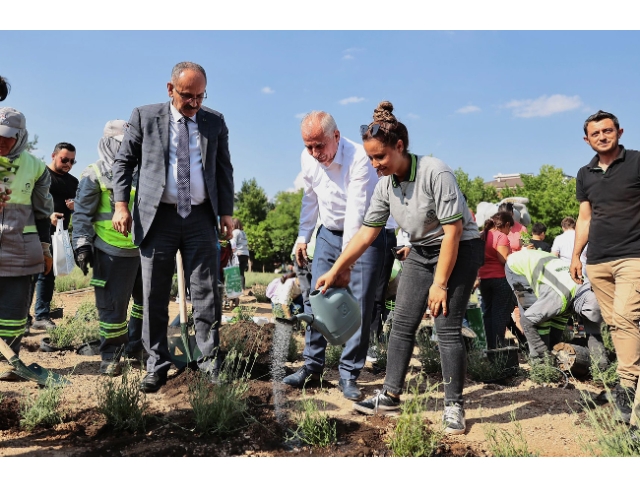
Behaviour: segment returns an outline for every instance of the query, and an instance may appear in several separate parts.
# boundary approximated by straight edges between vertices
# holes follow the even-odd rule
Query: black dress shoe
[[[365,396],[358,387],[355,380],[339,379],[338,388],[342,391],[345,398],[354,401],[359,401]]]
[[[311,371],[306,368],[306,366],[302,366],[298,371],[288,376],[283,379],[283,383],[297,388],[303,388],[308,381],[319,380],[319,374]]]
[[[166,376],[162,376],[157,373],[153,372],[151,373],[147,373],[140,383],[140,390],[147,393],[151,392],[155,392],[159,390],[161,386],[166,384]]]

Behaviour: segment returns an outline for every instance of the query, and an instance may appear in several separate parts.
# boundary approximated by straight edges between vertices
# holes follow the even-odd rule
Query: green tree
[[[255,178],[243,181],[240,191],[235,196],[235,206],[234,217],[238,218],[243,224],[246,232],[247,227],[255,226],[265,220],[268,212],[272,207],[263,188],[258,185]]]
[[[280,192],[275,195],[273,208],[262,222],[245,230],[247,234],[248,243],[254,254],[256,260],[266,264],[275,261],[288,261],[297,236],[302,197],[303,192],[300,190],[296,192]]]
[[[458,184],[458,185],[467,198],[468,205],[474,212],[479,202],[485,201],[488,202],[496,201],[499,199],[497,191],[495,187],[490,185],[485,185],[484,181],[480,176],[471,179],[469,175],[460,168],[459,168],[454,171]]]
[[[547,235],[551,239],[562,233],[560,223],[563,218],[569,216],[577,219],[579,208],[579,203],[576,199],[576,179],[565,176],[562,169],[549,165],[544,165],[536,176],[521,174],[523,185],[520,195],[527,197],[530,201],[527,206],[533,222],[543,222],[547,227]]]

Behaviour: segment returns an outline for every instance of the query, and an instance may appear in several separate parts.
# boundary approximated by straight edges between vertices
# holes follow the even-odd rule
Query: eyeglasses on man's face
[[[75,158],[71,159],[72,158],[63,157],[59,159],[62,164],[68,164],[75,165],[77,161]]]
[[[196,102],[200,103],[205,99],[207,98],[207,95],[206,90],[203,94],[197,95],[193,95],[189,93],[183,93],[179,92],[174,86],[173,90],[186,102],[196,101]]]

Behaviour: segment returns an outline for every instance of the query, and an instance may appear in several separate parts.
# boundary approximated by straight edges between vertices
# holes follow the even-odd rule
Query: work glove
[[[42,252],[43,250],[44,266],[44,275],[49,274],[52,270],[53,262],[53,258],[51,252],[49,243],[41,242]]]
[[[85,245],[80,247],[74,251],[75,262],[82,271],[85,276],[88,274],[88,269],[89,265],[93,266],[92,262],[93,256],[92,247],[89,245]]]

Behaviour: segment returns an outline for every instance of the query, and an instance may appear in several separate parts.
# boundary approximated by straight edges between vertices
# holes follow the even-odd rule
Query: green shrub
[[[388,333],[382,335],[380,339],[376,336],[369,346],[374,349],[376,353],[376,361],[373,368],[380,370],[386,370],[388,358],[388,337],[389,339]]]
[[[565,376],[561,370],[555,366],[554,358],[549,354],[545,354],[544,358],[536,359],[528,359],[529,367],[530,365],[529,377],[532,381],[538,384],[547,384],[559,382]]]
[[[105,378],[98,388],[98,411],[106,417],[107,423],[117,430],[138,431],[143,432],[146,426],[148,405],[146,396],[139,388],[139,382],[133,379],[130,366],[125,365],[120,380]]]
[[[193,411],[197,431],[205,434],[214,433],[228,433],[240,427],[245,420],[247,407],[246,399],[244,397],[249,388],[249,382],[252,368],[258,355],[231,349],[224,358],[220,367],[217,384],[213,386],[208,375],[200,372],[193,375],[189,383],[188,399]],[[253,345],[257,348],[259,343],[257,342]],[[252,345],[246,345],[247,350]]]
[[[66,317],[54,328],[47,330],[52,345],[60,348],[71,347],[76,347],[82,344],[99,338],[99,324],[96,322],[88,322],[83,320],[79,320],[74,317]]]
[[[286,439],[287,441],[298,440],[308,445],[312,446],[327,447],[337,442],[337,433],[336,422],[327,415],[319,410],[317,401],[307,396],[306,391],[303,390],[303,398],[300,403],[300,410],[296,421],[297,427],[295,431]],[[323,409],[326,407],[326,403],[322,402]]]
[[[236,429],[244,421],[247,404],[243,397],[249,388],[247,380],[237,380],[229,382],[223,382],[217,385],[212,385],[207,374],[200,372],[196,372],[189,382],[188,399],[194,414],[195,426],[196,431],[206,434],[217,433],[228,433]]]
[[[595,437],[595,441],[587,440],[581,434],[578,439],[584,451],[591,456],[616,457],[623,457],[640,456],[640,442],[638,438],[639,433],[637,429],[633,430],[626,424],[617,420],[616,414],[612,414],[612,407],[599,407],[585,391],[580,391],[582,403],[586,405],[585,412],[586,416],[583,426],[589,429]],[[611,396],[611,390],[606,388],[607,393]]]
[[[94,301],[85,301],[80,304],[75,314],[75,318],[80,321],[91,322],[95,322],[94,323],[99,321],[99,316],[97,308]]]
[[[235,320],[233,322],[249,322],[253,321],[254,315],[255,317],[256,307],[252,306],[244,305],[238,305],[233,311]]]
[[[617,371],[617,361],[612,362],[605,370],[601,370],[598,363],[599,362],[598,358],[591,356],[590,371],[593,380],[597,385],[605,387],[612,387],[618,382],[619,378]]]
[[[254,284],[251,288],[254,296],[259,303],[270,303],[271,301],[266,295],[267,286],[262,284]]]
[[[472,380],[481,382],[492,381],[503,379],[512,374],[507,368],[507,364],[508,358],[507,353],[502,354],[496,353],[493,360],[488,359],[483,350],[479,349],[472,349],[467,356],[468,365],[467,366],[467,371]]]
[[[421,394],[419,390],[421,379],[415,384],[405,394],[410,397],[401,406],[401,413],[397,420],[392,436],[386,442],[393,455],[397,457],[427,457],[433,455],[444,437],[442,431],[433,429],[426,424],[423,413],[427,410],[427,404],[432,394],[437,391],[438,384],[430,385],[427,378],[425,391]]]
[[[423,373],[428,374],[440,373],[442,371],[440,355],[435,343],[430,339],[430,330],[427,328],[423,328],[418,332],[416,340],[419,350],[419,359],[421,363]]]
[[[602,323],[601,328],[601,334],[606,351],[607,350],[611,352],[615,352],[615,348],[613,342],[609,327],[606,323]]]
[[[510,416],[513,431],[498,428],[494,425],[488,425],[485,429],[485,434],[488,444],[489,452],[495,457],[529,457],[540,456],[536,453],[530,452],[526,438],[521,423],[516,420],[515,411],[511,411]]]
[[[343,346],[339,346],[328,344],[326,348],[325,357],[325,367],[330,368],[335,368],[339,366],[341,356],[343,352]]]
[[[90,283],[92,276],[92,270],[90,269],[87,276],[85,276],[80,269],[76,266],[69,275],[63,276],[57,276],[55,280],[55,292],[64,292],[74,290],[82,289],[90,287]]]
[[[62,422],[64,415],[60,408],[64,386],[48,378],[45,387],[34,397],[30,394],[24,399],[21,405],[21,416],[20,425],[31,432],[36,426],[53,426]]]

